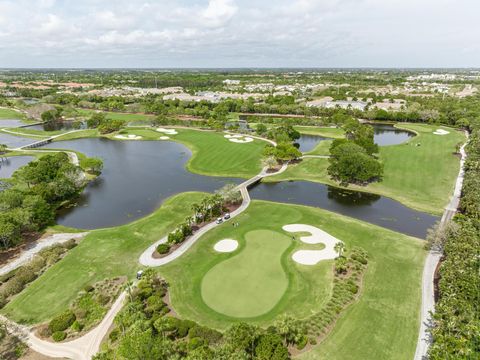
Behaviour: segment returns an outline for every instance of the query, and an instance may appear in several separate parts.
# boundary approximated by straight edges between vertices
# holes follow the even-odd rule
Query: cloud
[[[118,0],[114,1],[100,0],[66,1],[42,0],[0,0],[0,67],[15,66],[33,67],[38,66],[99,66],[155,67],[170,66],[251,66],[462,66],[480,65],[480,48],[476,45],[480,34],[476,17],[480,9],[480,3],[475,0],[259,0]],[[459,57],[455,54],[468,53],[468,57]]]

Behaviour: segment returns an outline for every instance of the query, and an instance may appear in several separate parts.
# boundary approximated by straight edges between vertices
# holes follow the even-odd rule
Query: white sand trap
[[[124,135],[119,135],[113,136],[118,139],[129,140],[137,140],[142,139],[142,136],[134,135],[135,134],[131,134],[126,136]]]
[[[242,138],[245,136],[243,135],[238,134],[232,135],[228,134],[223,137],[230,139],[233,138]]]
[[[253,142],[254,140],[254,139],[250,137],[246,137],[242,139],[235,138],[231,139],[228,140],[235,143],[246,143]]]
[[[433,133],[433,134],[438,135],[446,135],[450,133],[450,132],[443,129],[438,129],[434,132]]]
[[[307,232],[311,234],[307,236],[301,236],[300,240],[307,244],[317,244],[321,243],[325,244],[325,248],[321,250],[298,250],[291,256],[294,261],[303,265],[314,265],[323,260],[328,260],[337,258],[339,254],[334,249],[335,244],[341,241],[324,231],[311,225],[299,224],[291,224],[283,226],[283,230],[293,233],[298,232]]]
[[[164,134],[171,135],[175,135],[179,133],[174,129],[157,128],[156,131],[159,132],[166,133]]]
[[[225,239],[218,241],[214,246],[214,250],[218,252],[226,253],[235,251],[238,247],[238,243],[236,240],[230,239]]]
[[[161,135],[160,140],[168,140],[171,139],[167,136],[162,136]]]

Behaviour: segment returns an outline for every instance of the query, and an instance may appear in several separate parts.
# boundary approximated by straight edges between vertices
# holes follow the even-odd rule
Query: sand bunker
[[[137,140],[142,139],[142,136],[134,135],[135,134],[132,134],[128,135],[119,135],[113,136],[117,139],[130,140]]]
[[[291,224],[283,226],[283,230],[293,233],[300,232],[307,232],[311,234],[307,236],[301,236],[300,240],[307,244],[318,244],[322,243],[325,244],[325,248],[321,250],[298,250],[291,256],[294,261],[303,265],[314,265],[323,260],[328,260],[337,258],[338,254],[334,249],[335,244],[341,241],[322,230],[310,225],[300,224]]]
[[[235,251],[238,247],[238,243],[236,240],[230,239],[224,239],[219,241],[214,245],[214,249],[215,251],[224,253],[231,252]]]
[[[438,135],[446,135],[450,133],[451,132],[442,129],[438,129],[434,132],[433,133],[433,134]]]
[[[167,136],[162,136],[158,139],[163,140],[168,140],[171,138]]]
[[[233,138],[234,139],[229,139],[229,141],[236,143],[246,143],[253,142],[254,140],[253,138],[249,137],[244,137],[243,139]]]
[[[230,140],[229,141],[236,143],[248,143],[254,141],[254,139],[245,135],[239,134],[228,134],[223,136],[226,138]]]
[[[242,138],[245,136],[243,135],[237,134],[233,135],[227,134],[229,135],[225,135],[224,137],[229,139],[234,138]]]
[[[164,133],[168,135],[175,135],[179,133],[174,129],[157,128],[156,131],[159,132]]]

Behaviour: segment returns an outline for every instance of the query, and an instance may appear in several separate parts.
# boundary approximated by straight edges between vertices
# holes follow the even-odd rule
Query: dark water
[[[330,140],[329,139],[324,137],[315,135],[301,134],[300,138],[294,142],[300,145],[299,146],[299,150],[302,152],[308,152],[312,150],[317,146],[319,142],[326,140]]]
[[[19,168],[29,163],[33,158],[34,157],[28,156],[12,156],[14,157],[9,157],[5,158],[2,160],[0,160],[0,178],[8,178]]]
[[[28,129],[44,131],[51,131],[66,130],[85,129],[86,127],[86,122],[61,121],[63,122],[48,123],[32,125],[27,127]]]
[[[25,125],[21,120],[17,119],[0,119],[0,128],[14,128],[19,127]]]
[[[203,191],[212,192],[227,183],[240,183],[241,179],[203,176],[191,173],[185,169],[185,165],[191,155],[190,151],[182,144],[168,141],[161,142],[155,141],[114,141],[105,139],[91,138],[60,142],[46,145],[45,148],[57,148],[70,149],[82,152],[88,156],[96,156],[104,159],[104,169],[101,176],[88,186],[77,201],[77,206],[62,210],[57,219],[58,224],[79,228],[91,229],[121,225],[145,216],[152,212],[167,198],[175,194],[190,191]]]
[[[16,136],[4,133],[0,133],[0,144],[4,144],[11,148],[21,147],[22,146],[30,144],[36,141],[35,139],[25,138],[27,137]]]
[[[396,128],[392,125],[388,124],[368,124],[373,126],[375,135],[374,136],[374,141],[380,146],[395,145],[403,143],[416,135],[412,132]]]
[[[250,189],[251,199],[256,199],[318,207],[324,209],[381,226],[402,233],[421,238],[425,238],[427,230],[440,218],[411,209],[394,200],[374,194],[345,190],[322,184],[304,181],[291,181],[293,182],[269,183],[261,183]]]

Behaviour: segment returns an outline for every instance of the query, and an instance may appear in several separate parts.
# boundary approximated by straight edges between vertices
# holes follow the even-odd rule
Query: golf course
[[[42,158],[47,150],[76,152],[82,161],[98,152],[105,162],[101,186],[85,187],[86,197],[66,210],[69,216],[98,211],[92,216],[115,217],[117,213],[125,217],[114,225],[85,227],[91,230],[78,244],[10,300],[0,312],[10,320],[30,326],[45,324],[69,309],[84,292],[95,284],[106,279],[125,278],[134,282],[137,271],[151,271],[166,281],[169,290],[163,298],[170,316],[194,322],[213,331],[227,333],[233,324],[245,323],[263,329],[278,327],[281,319],[293,319],[302,328],[297,340],[288,342],[293,355],[300,359],[410,359],[414,355],[420,320],[422,270],[426,255],[424,240],[407,235],[408,220],[403,234],[362,220],[353,206],[348,216],[317,207],[250,199],[248,192],[257,182],[306,181],[339,186],[328,174],[330,147],[335,138],[342,139],[345,132],[337,128],[295,127],[302,134],[323,137],[312,149],[302,154],[303,158],[273,169],[267,178],[263,157],[265,146],[274,147],[271,140],[249,135],[188,128],[132,126],[104,135],[94,129],[78,130],[54,141],[41,150],[24,152]],[[451,128],[441,127],[446,134],[433,134],[440,127],[430,125],[402,124],[396,126],[416,134],[399,145],[381,146],[378,157],[384,168],[382,181],[365,185],[350,185],[348,189],[359,194],[366,192],[391,198],[402,206],[437,215],[441,213],[452,193],[459,167],[456,146],[465,141],[465,135]],[[179,242],[169,241],[155,256],[179,254],[160,266],[150,268],[139,264],[141,254],[160,239],[177,233],[186,226],[192,230]],[[226,200],[219,208],[207,199],[209,195],[194,186],[204,180],[208,190],[212,186],[207,177],[214,177],[241,200]],[[208,223],[215,223],[184,252],[181,243]],[[90,197],[117,186],[100,209]],[[148,196],[149,207],[135,209],[135,196]],[[165,171],[169,173],[150,182],[142,181],[151,172],[159,174]],[[152,291],[140,280],[135,294]],[[118,114],[118,120],[131,121],[133,116]],[[152,299],[145,295],[150,308],[156,309]],[[239,209],[232,219],[228,213],[229,209]],[[137,177],[130,177],[126,170],[139,172]],[[128,293],[136,283],[129,283],[125,289]],[[176,188],[184,178],[190,179],[181,187]],[[254,180],[242,187],[244,179]],[[373,203],[382,197],[372,195]],[[338,205],[348,200],[337,198]],[[35,135],[46,133],[35,129]]]

